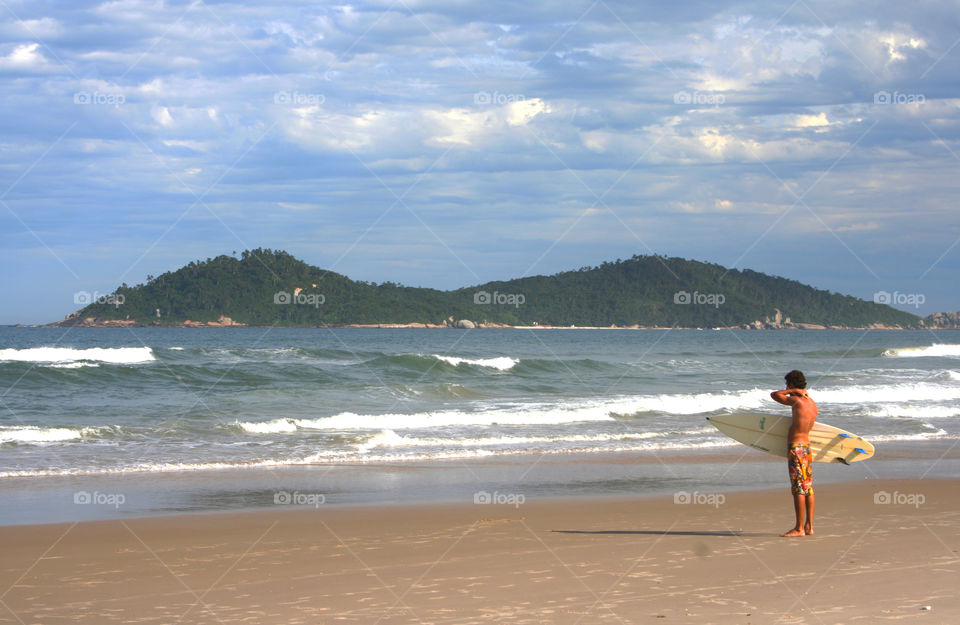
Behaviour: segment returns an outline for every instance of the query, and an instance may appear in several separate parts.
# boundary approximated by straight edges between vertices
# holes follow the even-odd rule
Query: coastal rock
[[[233,327],[244,326],[245,324],[238,322],[236,322],[229,317],[221,314],[217,321],[211,321],[206,323],[207,326],[212,327]]]
[[[377,327],[383,329],[397,329],[420,328],[425,328],[428,326],[423,323],[384,323],[382,324],[378,324]]]
[[[456,321],[455,326],[456,328],[465,329],[472,329],[476,328],[476,324],[472,321],[464,319]]]
[[[784,318],[782,312],[778,309],[775,308],[773,318],[765,317],[764,322],[764,327],[767,329],[784,329]],[[790,323],[788,318],[788,323]]]
[[[960,329],[960,312],[936,312],[923,319],[923,324],[925,327],[945,329]]]
[[[50,324],[51,326],[68,327],[132,327],[137,325],[135,321],[128,318],[124,319],[104,319],[97,317],[88,317],[82,318],[76,313],[70,313],[64,320]]]

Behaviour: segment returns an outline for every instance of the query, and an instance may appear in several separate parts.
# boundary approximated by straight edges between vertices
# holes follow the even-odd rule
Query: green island
[[[267,326],[290,327],[338,326],[411,327],[552,327],[816,329],[825,328],[923,328],[925,320],[887,305],[817,289],[795,281],[750,270],[728,269],[716,264],[652,255],[639,256],[547,276],[533,276],[446,291],[395,284],[362,282],[308,264],[283,251],[256,249],[195,262],[132,286],[123,285],[107,296],[88,296],[88,304],[52,326]]]

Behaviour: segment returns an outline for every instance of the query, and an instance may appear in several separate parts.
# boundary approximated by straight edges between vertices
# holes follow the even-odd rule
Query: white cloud
[[[533,98],[510,102],[478,111],[460,108],[426,112],[427,117],[435,122],[437,126],[436,134],[427,139],[428,143],[443,145],[451,144],[472,145],[486,144],[497,139],[503,141],[506,133],[512,132],[511,128],[522,128],[539,116],[549,114],[552,109],[540,98]]]
[[[0,34],[9,35],[15,37],[21,37],[45,39],[54,39],[62,35],[65,31],[63,24],[57,19],[49,17],[44,17],[36,19],[28,19],[14,20],[6,23],[0,26]]]
[[[691,35],[687,39],[688,46],[684,55],[698,67],[690,75],[693,89],[709,92],[750,91],[758,90],[763,84],[804,76],[819,77],[825,66],[826,46],[824,40],[830,33],[829,29],[818,27],[799,28],[794,26],[771,25],[747,16],[737,16],[715,27],[710,37],[700,31]]]
[[[459,107],[442,109],[426,108],[415,110],[372,108],[357,113],[340,113],[331,111],[325,106],[297,107],[277,107],[286,136],[291,140],[306,147],[376,153],[380,162],[403,160],[420,145],[447,148],[453,146],[469,147],[488,146],[516,141],[517,130],[529,124],[535,119],[551,112],[550,105],[537,98],[477,109]]]
[[[171,126],[174,122],[173,118],[170,114],[168,107],[160,106],[152,108],[151,115],[155,122],[156,122],[162,126],[167,127]]]
[[[830,126],[838,124],[840,122],[831,122],[824,111],[814,115],[808,114],[802,114],[794,116],[790,119],[789,123],[793,128],[800,129],[812,129],[818,133],[827,131]]]
[[[504,106],[505,119],[508,125],[513,126],[525,126],[536,117],[542,114],[547,114],[551,112],[550,107],[539,98],[534,98],[527,100],[522,100],[510,103]]]
[[[879,35],[878,39],[886,48],[888,56],[890,62],[902,61],[907,59],[906,53],[912,50],[924,49],[927,45],[924,39],[915,37],[901,33],[888,32]]]
[[[209,143],[201,141],[191,140],[182,140],[166,139],[161,142],[168,147],[181,147],[200,152],[206,151],[209,147]]]
[[[17,70],[29,72],[45,72],[52,69],[46,58],[40,50],[40,43],[30,43],[16,46],[8,55],[0,57],[0,69]]]

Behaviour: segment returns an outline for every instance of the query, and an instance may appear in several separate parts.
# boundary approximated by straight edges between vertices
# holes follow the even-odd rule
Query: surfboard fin
[[[842,433],[838,435],[843,438],[852,438],[852,436],[850,434]]]
[[[861,454],[865,454],[867,453],[864,449],[860,448],[855,448],[855,451],[861,453]]]
[[[843,458],[838,457],[837,456],[836,461],[844,464],[845,465],[849,466],[850,464],[847,460]]]

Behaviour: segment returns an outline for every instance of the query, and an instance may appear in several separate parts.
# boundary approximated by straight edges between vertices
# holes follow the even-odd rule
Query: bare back
[[[815,402],[803,389],[788,389],[773,392],[770,396],[780,404],[791,406],[792,410],[793,421],[788,433],[788,443],[809,443],[809,433],[813,426],[818,415],[818,408]]]
[[[788,433],[788,439],[790,443],[809,443],[809,433],[813,426],[818,415],[818,408],[814,400],[807,396],[802,397],[796,397],[792,407],[793,422]]]

